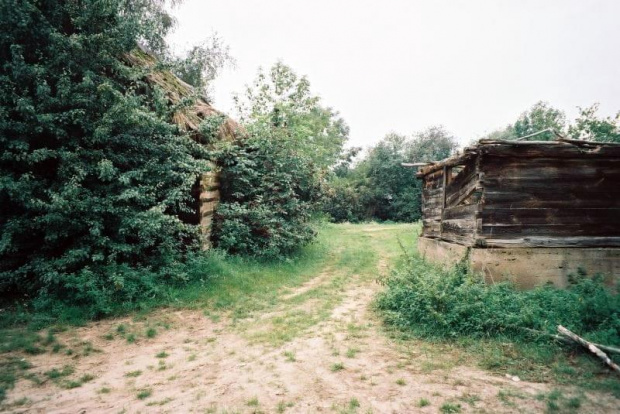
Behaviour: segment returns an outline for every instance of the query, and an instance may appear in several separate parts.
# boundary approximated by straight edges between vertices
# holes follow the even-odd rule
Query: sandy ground
[[[327,269],[302,286],[282,293],[289,301],[266,312],[238,323],[226,318],[210,318],[198,311],[160,311],[150,316],[147,323],[128,319],[98,322],[57,335],[59,341],[81,350],[74,355],[48,354],[28,358],[34,367],[30,370],[44,379],[43,372],[69,365],[75,368],[72,379],[89,373],[93,379],[74,389],[65,389],[49,379],[40,385],[21,379],[5,400],[4,411],[36,413],[195,413],[275,413],[279,412],[298,413],[334,412],[345,413],[439,413],[443,404],[460,405],[460,412],[494,413],[515,412],[545,412],[546,403],[535,396],[552,390],[548,385],[515,380],[459,364],[443,363],[440,353],[430,352],[418,342],[396,342],[383,332],[379,321],[369,305],[380,286],[375,281],[363,281],[352,276],[340,299],[327,316],[289,340],[266,341],[270,332],[277,338],[277,320],[296,313],[303,317],[306,308],[316,305],[312,300],[296,302],[289,300],[329,282],[330,273]],[[579,412],[620,413],[619,400],[600,394],[586,394]],[[142,329],[158,320],[158,334],[153,338],[142,337],[134,344],[121,339],[104,339],[122,323],[130,329]],[[380,271],[385,271],[385,262],[379,262]],[[422,398],[429,403],[420,408]]]

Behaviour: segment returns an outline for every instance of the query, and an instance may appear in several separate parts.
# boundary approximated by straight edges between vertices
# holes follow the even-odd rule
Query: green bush
[[[384,281],[387,288],[378,298],[377,305],[385,314],[387,323],[427,338],[490,337],[506,336],[519,340],[532,339],[531,329],[555,334],[558,325],[562,325],[595,342],[620,346],[620,296],[604,286],[598,277],[588,278],[582,274],[574,277],[568,289],[559,289],[548,285],[525,291],[518,290],[510,283],[487,284],[477,275],[460,266],[447,270],[429,264],[415,255],[403,269],[396,271]]]
[[[275,258],[287,255],[308,243],[316,236],[312,226],[311,217],[319,196],[319,185],[312,164],[281,141],[272,137],[255,136],[250,138],[242,144],[232,145],[222,151],[218,160],[223,168],[221,176],[221,203],[215,213],[212,238],[216,246],[234,254],[244,254],[258,257]]]
[[[202,148],[170,123],[174,110],[161,91],[144,83],[145,69],[126,66],[122,56],[134,48],[139,41],[160,50],[169,22],[161,2],[126,2],[122,0],[66,2],[62,1],[28,2],[8,0],[0,4],[0,292],[3,297],[33,298],[37,308],[54,309],[61,302],[84,309],[91,316],[108,313],[114,303],[131,303],[158,294],[160,285],[184,279],[177,262],[197,238],[196,230],[178,218],[189,209],[191,188],[198,174],[207,169]]]

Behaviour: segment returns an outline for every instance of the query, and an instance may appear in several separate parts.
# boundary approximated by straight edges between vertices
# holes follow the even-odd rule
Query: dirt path
[[[60,334],[59,340],[76,350],[75,355],[47,354],[30,358],[36,378],[45,378],[44,373],[67,366],[73,367],[74,372],[46,382],[21,380],[10,393],[4,410],[16,412],[67,413],[121,412],[292,413],[337,412],[351,413],[524,412],[544,412],[546,404],[535,396],[551,391],[547,385],[516,381],[457,363],[454,355],[444,357],[423,342],[394,343],[382,330],[380,322],[369,305],[380,286],[370,277],[343,273],[328,262],[322,271],[302,286],[282,291],[279,303],[267,311],[239,321],[224,317],[209,317],[199,311],[160,311],[143,321],[127,319],[101,322]],[[120,326],[127,330],[157,326],[158,334],[152,338],[144,338],[135,343],[109,338]],[[598,396],[587,396],[582,412],[618,412],[617,399]],[[388,271],[392,255],[381,250],[375,263],[376,274]],[[80,378],[88,374],[81,386],[70,389],[69,378]],[[371,237],[377,228],[368,225],[357,230]]]

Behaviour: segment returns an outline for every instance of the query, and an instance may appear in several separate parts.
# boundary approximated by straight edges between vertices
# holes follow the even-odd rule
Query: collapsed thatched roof
[[[151,84],[156,85],[163,90],[172,105],[177,105],[188,99],[193,99],[192,105],[188,106],[180,105],[181,109],[174,113],[172,121],[178,125],[181,130],[192,132],[195,138],[200,141],[199,125],[204,119],[214,116],[224,116],[225,120],[220,127],[219,136],[220,140],[237,140],[243,136],[244,130],[239,124],[214,108],[202,98],[197,97],[193,87],[182,80],[168,70],[157,67],[160,63],[157,58],[142,49],[137,48],[125,56],[126,61],[131,65],[150,69],[146,75],[146,80]]]

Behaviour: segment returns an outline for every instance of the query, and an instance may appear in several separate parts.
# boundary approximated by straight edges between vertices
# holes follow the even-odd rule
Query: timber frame
[[[620,144],[560,139],[556,141],[515,141],[481,140],[475,145],[467,148],[460,154],[442,161],[423,165],[419,169],[417,177],[423,180],[423,225],[422,236],[470,247],[487,248],[531,247],[620,247]]]

